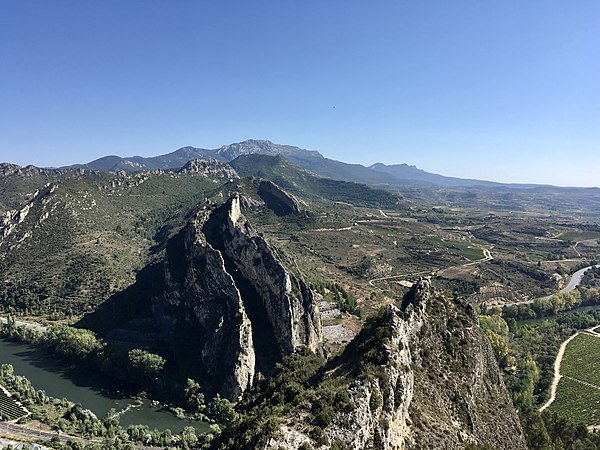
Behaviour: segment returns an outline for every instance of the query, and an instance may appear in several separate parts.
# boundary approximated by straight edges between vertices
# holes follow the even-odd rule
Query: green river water
[[[29,346],[0,339],[0,364],[8,363],[14,367],[16,374],[27,377],[36,389],[43,389],[48,395],[58,398],[64,397],[89,409],[101,418],[112,408],[118,411],[122,410],[132,403],[134,399],[120,396],[116,393],[113,386],[102,376],[81,372],[75,367],[70,367]],[[149,400],[144,400],[143,405],[128,410],[119,416],[121,425],[142,424],[162,430],[167,428],[178,434],[185,426],[193,426],[199,432],[205,431],[209,428],[207,423],[180,420],[172,414],[151,406]]]

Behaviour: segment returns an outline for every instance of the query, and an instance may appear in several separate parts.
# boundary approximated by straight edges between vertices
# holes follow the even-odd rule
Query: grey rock
[[[228,164],[215,160],[210,160],[194,159],[187,162],[184,166],[177,170],[177,174],[194,174],[212,178],[223,179],[233,179],[231,180],[239,179],[239,177],[235,170]]]
[[[349,411],[338,411],[324,431],[330,444],[320,446],[311,438],[310,428],[284,425],[277,436],[270,439],[266,449],[297,449],[299,444],[306,442],[320,450],[329,449],[331,444],[337,441],[344,442],[349,449],[389,450],[402,449],[462,449],[468,443],[499,449],[526,449],[524,436],[489,343],[477,325],[476,316],[468,306],[455,303],[432,292],[429,280],[425,279],[416,283],[400,308],[390,304],[373,329],[364,330],[349,344],[342,356],[327,367],[327,378],[353,376],[348,392],[351,406]],[[359,353],[369,346],[370,333],[376,329],[388,336],[379,344],[374,342],[383,364],[373,367],[373,373],[367,374],[356,370],[357,361],[366,356]]]
[[[258,193],[270,209],[274,210],[278,215],[299,214],[300,212],[300,203],[293,195],[287,192],[269,180],[261,180],[259,183]]]
[[[323,335],[319,311],[312,292],[302,280],[286,269],[264,239],[255,232],[241,212],[240,197],[236,194],[224,205],[212,211],[201,209],[182,231],[168,241],[164,266],[164,286],[161,292],[152,299],[153,311],[161,330],[161,340],[170,344],[182,370],[192,378],[203,380],[209,391],[217,392],[232,400],[238,400],[245,390],[249,388],[257,372],[268,373],[281,358],[304,346],[318,353],[322,348]]]

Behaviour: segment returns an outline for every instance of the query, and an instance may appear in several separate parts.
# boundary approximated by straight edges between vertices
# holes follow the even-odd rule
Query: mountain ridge
[[[284,144],[276,144],[268,140],[249,139],[241,142],[229,144],[213,149],[209,149],[191,146],[185,146],[169,153],[150,157],[136,156],[122,157],[115,155],[107,155],[86,163],[63,166],[53,169],[87,169],[112,172],[123,171],[130,173],[139,171],[160,169],[165,170],[182,168],[189,160],[204,159],[212,159],[227,163],[240,156],[258,154],[273,156],[282,155],[291,162],[322,177],[383,187],[414,186],[442,187],[449,188],[493,188],[497,187],[526,189],[541,187],[559,187],[547,184],[527,183],[508,183],[486,180],[448,176],[429,172],[407,163],[391,164],[377,163],[367,166],[355,163],[349,163],[325,157],[318,150],[308,150],[295,146]],[[2,163],[3,166],[16,166],[9,163]],[[565,188],[577,188],[577,186],[565,186]]]
[[[381,163],[376,163],[370,166],[340,161],[323,156],[319,151],[303,149],[299,147],[285,144],[276,144],[268,140],[249,139],[244,141],[221,146],[215,149],[208,149],[190,146],[185,146],[169,153],[152,157],[133,156],[129,157],[121,157],[114,155],[108,155],[84,164],[77,164],[66,167],[71,168],[82,168],[106,171],[117,171],[122,170],[129,172],[157,169],[177,169],[193,159],[214,159],[224,162],[229,162],[240,156],[249,154],[282,155],[291,162],[322,177],[380,186],[419,185],[450,187],[510,187],[527,188],[545,185],[531,183],[517,184],[446,176],[426,171],[405,163],[388,165]]]

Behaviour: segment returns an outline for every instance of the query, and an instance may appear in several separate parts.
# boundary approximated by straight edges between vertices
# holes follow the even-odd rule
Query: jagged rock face
[[[208,380],[210,389],[235,401],[249,387],[256,372],[269,373],[277,360],[301,347],[307,347],[314,351],[320,351],[322,343],[322,330],[319,312],[310,289],[283,266],[263,239],[255,233],[241,213],[239,196],[235,197],[213,212],[203,211],[167,244],[164,292],[153,299],[154,313],[161,325],[162,338],[176,347],[174,353],[184,371],[200,380]]]
[[[15,164],[7,163],[1,163],[0,166],[0,176],[2,176],[17,175],[21,173],[21,167]]]
[[[490,345],[477,323],[477,317],[470,307],[438,297],[432,299],[416,344],[419,349],[416,359],[415,389],[409,415],[412,422],[409,449],[433,448],[448,449],[461,449],[467,443],[486,445],[496,449],[526,449],[521,427]]]
[[[186,365],[186,372],[195,379],[205,381],[207,388],[221,393],[231,399],[237,400],[252,383],[255,369],[255,356],[250,322],[246,314],[240,294],[231,276],[225,269],[222,255],[207,243],[201,229],[208,215],[203,210],[199,215],[168,243],[164,266],[165,280],[165,289],[163,294],[152,299],[155,316],[160,317],[161,339],[174,344],[174,355],[181,365]]]
[[[213,178],[230,179],[239,179],[239,176],[233,168],[227,164],[214,160],[208,160],[194,159],[189,161],[181,168],[176,172],[180,174],[195,174]]]
[[[268,180],[261,180],[259,184],[258,193],[268,206],[279,215],[298,214],[300,213],[300,205],[297,199],[292,195],[288,193],[275,184]]]
[[[397,449],[463,449],[467,444],[486,445],[496,449],[526,449],[523,433],[490,346],[477,324],[475,316],[470,308],[432,294],[429,280],[422,280],[416,284],[400,309],[391,304],[373,326],[360,333],[349,345],[339,359],[325,368],[328,377],[345,376],[354,378],[348,390],[352,407],[350,411],[341,411],[336,413],[331,424],[323,430],[331,443],[342,441],[350,449],[392,450]],[[295,449],[305,442],[320,450],[329,449],[329,445],[317,445],[307,432],[285,424],[279,437],[272,438],[266,448],[271,449]],[[379,355],[369,372],[357,372],[355,368],[371,356],[369,350],[376,350]]]
[[[385,344],[387,362],[380,370],[379,377],[369,378],[358,377],[349,390],[354,407],[350,414],[338,413],[328,434],[330,441],[340,440],[349,443],[349,449],[392,449],[403,448],[407,431],[407,413],[412,400],[414,385],[414,371],[410,370],[412,359],[410,344],[422,326],[425,301],[407,307],[404,314],[397,307],[390,305],[385,312],[383,322],[389,324],[391,332],[389,342]]]
[[[268,320],[274,331],[281,355],[289,354],[301,346],[305,346],[314,351],[320,350],[322,342],[322,330],[320,316],[313,293],[302,280],[290,273],[276,257],[263,238],[256,234],[241,213],[239,196],[236,195],[212,216],[210,220],[215,221],[224,254],[235,262],[235,266],[256,291],[266,312]]]

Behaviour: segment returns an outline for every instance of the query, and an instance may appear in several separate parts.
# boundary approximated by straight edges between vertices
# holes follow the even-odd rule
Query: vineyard
[[[594,336],[585,333],[581,333],[570,342],[566,349],[560,370],[561,374],[589,383],[599,386],[600,390],[600,337]]]
[[[563,376],[558,385],[556,399],[551,406],[552,410],[558,411],[572,418],[589,425],[600,425],[600,337],[581,333],[568,344],[561,364],[560,371]]]
[[[27,413],[13,398],[6,394],[4,390],[0,388],[0,421],[6,420],[10,421],[18,419],[26,415]]]
[[[595,425],[600,424],[600,390],[591,387],[569,378],[563,377],[560,381],[558,386],[556,398],[549,409],[560,412],[574,420],[589,425]]]

